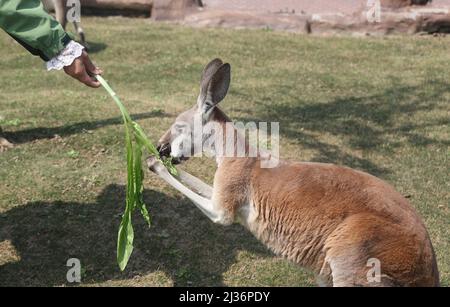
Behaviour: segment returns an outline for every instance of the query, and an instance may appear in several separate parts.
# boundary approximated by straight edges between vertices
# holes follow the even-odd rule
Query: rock
[[[194,11],[198,8],[203,6],[202,1],[200,0],[154,0],[152,12],[151,17],[155,20],[183,20],[186,15]]]
[[[406,12],[397,13],[391,12],[384,12],[381,22],[369,22],[364,14],[349,16],[340,14],[318,15],[313,15],[310,22],[311,34],[324,34],[328,35],[333,34],[374,35],[405,34],[413,34],[417,32],[417,23],[413,14]]]
[[[425,15],[420,17],[418,21],[418,32],[425,32],[429,34],[440,33],[450,33],[450,14],[435,14],[433,15]]]
[[[149,16],[151,15],[153,0],[81,0],[81,4],[82,10],[102,15],[109,15],[107,13],[118,12],[124,15],[143,14]]]
[[[381,7],[388,8],[392,8],[394,9],[401,8],[413,5],[425,5],[429,2],[431,2],[431,0],[380,0]]]
[[[432,0],[411,0],[413,6],[414,5],[425,5],[432,2]]]
[[[278,14],[271,14],[242,11],[210,10],[205,10],[195,14],[191,14],[185,18],[183,24],[196,27],[219,27],[239,29],[247,28],[256,29],[279,30],[301,33],[308,33],[308,15]]]

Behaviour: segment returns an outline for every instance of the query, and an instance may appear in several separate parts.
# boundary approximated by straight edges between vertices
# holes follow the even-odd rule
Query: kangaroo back
[[[220,208],[228,212],[229,220],[237,220],[247,227],[251,232],[274,252],[312,270],[327,284],[346,286],[368,285],[395,286],[439,286],[439,279],[435,256],[428,234],[421,220],[409,202],[385,182],[368,174],[347,168],[328,164],[312,163],[283,163],[278,167],[271,169],[260,168],[257,159],[227,159],[219,168],[215,176],[214,189],[218,191]],[[380,277],[376,283],[367,278],[372,260],[380,265]]]

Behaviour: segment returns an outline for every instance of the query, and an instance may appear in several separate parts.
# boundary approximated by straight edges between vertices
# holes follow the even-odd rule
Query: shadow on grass
[[[42,139],[50,139],[58,135],[62,137],[80,133],[86,131],[93,130],[112,125],[119,125],[123,123],[122,116],[95,121],[86,121],[62,126],[56,127],[40,127],[11,132],[12,131],[3,131],[2,136],[16,144],[20,144]],[[158,117],[167,117],[167,114],[159,110],[155,111],[131,115],[134,120],[144,119]]]
[[[88,50],[89,54],[97,53],[106,49],[107,47],[107,45],[103,43],[97,42],[95,42],[87,41],[88,46],[89,46]]]
[[[99,197],[96,203],[34,202],[13,209],[0,215],[0,241],[10,240],[20,256],[20,260],[0,266],[0,286],[49,286],[66,284],[67,260],[73,257],[80,259],[84,272],[82,278],[83,283],[93,283],[114,280],[128,279],[138,275],[161,271],[178,286],[203,286],[222,285],[222,275],[235,261],[237,250],[249,250],[258,254],[269,255],[266,250],[250,233],[240,226],[223,227],[212,224],[188,200],[171,198],[158,192],[145,190],[145,199],[154,218],[153,226],[149,229],[137,212],[133,222],[135,229],[135,248],[127,268],[124,272],[120,272],[115,257],[117,232],[123,207],[125,187],[110,184]]]
[[[450,119],[427,119],[421,123],[410,122],[407,118],[411,117],[420,112],[438,110],[447,111],[444,107],[439,105],[444,95],[450,93],[450,85],[444,82],[432,81],[421,86],[394,87],[378,94],[368,96],[337,98],[331,101],[301,101],[295,95],[289,94],[295,92],[295,88],[287,86],[280,89],[285,95],[281,103],[266,97],[256,103],[258,107],[251,113],[263,121],[280,121],[280,138],[284,137],[299,144],[304,148],[314,150],[315,154],[313,161],[343,164],[348,166],[366,171],[379,176],[389,173],[388,169],[376,164],[369,159],[353,154],[343,148],[322,140],[325,134],[342,140],[347,148],[353,151],[388,154],[405,144],[416,146],[439,145],[450,146],[450,141],[437,140],[422,134],[418,130],[432,126],[449,125]],[[255,118],[244,117],[236,119],[243,121],[255,120]],[[251,98],[244,95],[244,99]]]

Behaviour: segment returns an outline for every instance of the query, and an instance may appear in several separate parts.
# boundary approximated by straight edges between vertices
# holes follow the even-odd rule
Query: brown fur
[[[215,201],[226,211],[228,223],[239,219],[239,212],[249,201],[256,213],[255,220],[249,224],[245,223],[251,232],[274,252],[310,269],[330,284],[337,284],[333,279],[333,270],[329,267],[331,262],[336,262],[339,268],[341,262],[351,263],[348,275],[340,273],[340,285],[368,285],[366,274],[369,269],[366,262],[370,258],[380,259],[382,278],[381,285],[410,286],[439,286],[439,279],[434,252],[424,224],[408,201],[388,184],[377,178],[368,174],[348,168],[330,164],[282,162],[277,168],[261,168],[257,158],[224,158],[216,172],[214,182]],[[216,118],[226,118],[219,114]]]

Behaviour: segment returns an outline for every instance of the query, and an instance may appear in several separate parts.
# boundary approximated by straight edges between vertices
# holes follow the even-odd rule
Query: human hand
[[[72,62],[72,64],[64,67],[65,73],[81,82],[88,86],[95,88],[99,88],[101,84],[95,79],[95,75],[100,75],[104,72],[102,70],[93,64],[85,50],[83,50],[82,54]]]

